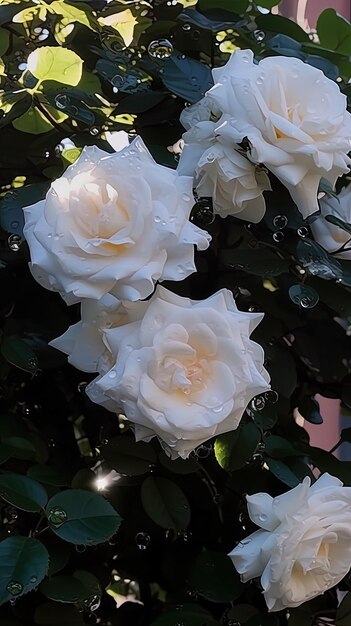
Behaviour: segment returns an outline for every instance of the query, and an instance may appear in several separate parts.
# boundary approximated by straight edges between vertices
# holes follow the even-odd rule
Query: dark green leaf
[[[279,460],[271,458],[267,458],[266,462],[269,468],[273,475],[277,477],[280,481],[292,488],[299,484],[300,480],[292,471],[286,464]]]
[[[282,459],[286,457],[293,456],[301,456],[301,452],[296,449],[288,440],[280,436],[276,435],[269,435],[265,440],[265,449],[267,454],[273,458]]]
[[[10,337],[5,337],[1,343],[0,349],[1,353],[6,360],[13,365],[29,373],[34,374],[38,369],[38,361],[35,353],[25,341],[19,337],[15,336],[8,336]]]
[[[343,442],[346,442],[351,443],[351,427],[347,427],[349,428],[344,428],[341,432],[341,433],[340,437]]]
[[[260,432],[256,425],[252,423],[248,423],[243,425],[236,430],[217,437],[215,444],[215,452],[217,460],[225,469],[233,471],[239,469],[249,462],[256,450],[261,438]]]
[[[184,626],[203,626],[211,621],[211,614],[203,609],[202,607],[194,605],[187,607],[187,605],[183,605],[179,610],[168,611],[152,622],[151,626],[179,626],[180,623]]]
[[[283,16],[270,14],[260,14],[255,19],[258,28],[262,29],[265,32],[281,33],[301,42],[308,42],[310,41],[307,33],[295,22]]]
[[[210,68],[202,63],[188,57],[184,58],[180,55],[173,55],[164,62],[164,67],[162,75],[162,80],[165,85],[171,92],[192,103],[196,102],[202,98],[207,90],[213,85],[213,81]]]
[[[76,544],[85,545],[91,545],[105,542],[115,533],[119,526],[121,521],[119,515],[113,508],[101,495],[79,489],[71,489],[59,493],[52,497],[48,503],[46,509],[49,525],[53,532],[66,541]]]
[[[88,601],[93,596],[101,594],[101,589],[98,581],[94,575],[83,570],[78,570],[71,576],[55,576],[46,580],[41,584],[40,589],[41,593],[51,600],[67,603],[83,603]]]
[[[312,275],[321,277],[325,279],[338,278],[342,277],[343,273],[341,264],[324,250],[321,246],[314,241],[308,238],[300,239],[297,246],[297,255],[300,263]]]
[[[45,489],[41,484],[25,476],[14,474],[5,474],[0,476],[0,496],[6,501],[14,506],[26,511],[35,512],[41,512],[47,502],[48,497]]]
[[[37,184],[27,185],[21,188],[8,191],[0,201],[0,223],[1,227],[8,232],[22,236],[24,223],[23,207],[33,204],[44,198],[49,186],[47,183],[35,183]]]
[[[27,472],[27,476],[37,481],[47,485],[58,486],[68,486],[69,482],[69,479],[65,470],[65,468],[56,468],[45,465],[38,464],[30,467]]]
[[[242,248],[238,249],[233,249],[223,250],[221,253],[221,260],[224,264],[234,268],[235,269],[259,276],[276,276],[288,271],[289,267],[288,261],[279,257],[267,248],[247,249]]]
[[[199,464],[195,458],[191,457],[187,459],[183,459],[179,458],[173,460],[168,457],[163,451],[159,455],[159,460],[163,467],[169,471],[176,474],[188,474],[193,473],[199,470]]]
[[[77,607],[67,604],[58,604],[55,602],[47,602],[38,606],[35,611],[35,624],[42,626],[72,626],[76,624],[83,624],[83,614]]]
[[[242,593],[243,587],[239,576],[235,570],[229,557],[224,554],[217,552],[203,552],[197,558],[192,569],[190,579],[193,589],[201,596],[213,602],[218,602],[222,603],[234,601]]]
[[[327,48],[329,48],[345,55],[351,55],[351,26],[349,22],[332,8],[328,8],[321,13],[317,21],[317,32],[321,45]]]
[[[49,555],[44,545],[38,540],[31,538],[19,536],[7,538],[0,543],[0,561],[2,565],[0,569],[0,604],[16,598],[33,590],[41,581],[47,573],[49,561]]]
[[[349,592],[343,599],[337,610],[336,617],[336,626],[350,626],[351,620],[351,593]]]
[[[197,6],[199,10],[204,12],[208,11],[212,9],[221,10],[231,12],[238,14],[245,13],[247,9],[249,4],[249,0],[198,0]]]
[[[304,396],[299,402],[298,407],[299,412],[305,420],[313,424],[323,424],[323,419],[320,413],[319,408],[319,403],[313,398],[308,396]]]
[[[24,437],[11,436],[2,439],[2,443],[7,447],[10,453],[9,455],[13,458],[22,459],[34,459],[35,455],[35,447],[32,442],[28,439]]]
[[[128,436],[121,436],[110,439],[109,442],[101,447],[101,451],[102,455],[111,468],[122,474],[131,475],[140,475],[148,472],[155,463],[157,458],[155,452],[151,446],[143,442],[137,442],[132,438]]]
[[[180,488],[173,482],[165,478],[154,476],[150,476],[144,480],[141,489],[141,497],[144,510],[155,523],[163,528],[179,530],[187,528],[190,522],[191,514],[189,502]]]

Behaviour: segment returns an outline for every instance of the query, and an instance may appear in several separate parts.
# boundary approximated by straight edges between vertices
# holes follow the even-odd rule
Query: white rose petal
[[[309,477],[293,489],[273,499],[268,494],[260,493],[247,497],[250,519],[261,528],[239,543],[229,555],[235,567],[245,581],[260,576],[265,600],[270,611],[277,611],[292,607],[296,607],[339,583],[348,572],[351,565],[351,528],[350,524],[351,504],[351,488],[343,486],[340,480],[325,473],[311,486]]]
[[[204,301],[193,301],[176,295],[161,287],[157,287],[156,292],[148,303],[135,303],[136,309],[147,304],[138,321],[102,330],[104,344],[112,354],[117,355],[115,365],[86,388],[90,398],[117,412],[122,412],[136,425],[135,432],[137,440],[147,440],[156,435],[173,459],[179,456],[185,458],[200,444],[214,436],[237,428],[247,405],[254,396],[269,389],[269,377],[263,366],[264,353],[261,347],[248,338],[262,318],[262,314],[251,314],[238,311],[230,291],[223,289]]]
[[[87,298],[98,299],[110,292],[116,297],[125,300],[140,300],[151,294],[157,280],[182,280],[196,270],[194,263],[194,243],[200,250],[208,247],[211,236],[188,221],[193,202],[191,177],[180,176],[171,169],[158,165],[153,159],[140,138],[138,138],[118,153],[108,154],[94,147],[85,148],[77,161],[67,169],[64,175],[53,183],[45,200],[24,209],[25,223],[24,233],[31,252],[31,270],[36,280],[46,288],[59,291],[68,304]]]
[[[184,146],[178,167],[179,174],[186,175],[195,175],[195,187],[199,196],[212,196],[214,212],[224,218],[228,215],[234,215],[238,218],[255,223],[259,222],[265,214],[265,202],[262,192],[270,189],[270,183],[267,175],[262,171],[258,175],[258,168],[247,159],[245,155],[239,152],[240,148],[230,138],[229,142],[220,137],[220,130],[224,122],[222,117],[219,123],[211,121],[211,101],[205,97],[202,101],[184,110],[181,117],[182,124],[190,129],[183,135]]]
[[[340,219],[347,224],[351,225],[351,187],[349,186],[342,189],[337,197],[325,196],[320,201],[321,215],[316,218],[311,224],[311,229],[315,239],[323,248],[337,257],[342,259],[351,260],[351,234],[345,230],[334,224],[329,222],[325,218],[328,214]]]
[[[278,56],[263,59],[257,64],[253,64],[253,54],[251,50],[237,50],[230,58],[226,65],[213,70],[215,84],[206,95],[206,109],[209,101],[213,101],[212,110],[222,115],[216,127],[217,141],[224,141],[233,148],[246,137],[250,143],[249,157],[255,164],[263,163],[288,189],[304,218],[318,211],[317,191],[321,177],[326,178],[333,186],[338,177],[349,170],[350,160],[347,155],[351,147],[351,116],[346,109],[346,97],[341,93],[337,84],[326,77],[323,72],[295,58]]]

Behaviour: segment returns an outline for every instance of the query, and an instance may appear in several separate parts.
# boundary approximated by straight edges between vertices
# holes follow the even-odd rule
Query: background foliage
[[[247,515],[244,494],[265,491],[275,495],[295,485],[315,467],[329,472],[351,485],[350,462],[342,462],[326,451],[310,446],[307,432],[292,419],[295,407],[309,423],[322,423],[315,394],[342,399],[345,407],[351,407],[351,261],[340,260],[324,251],[313,239],[285,188],[273,179],[274,192],[267,197],[267,215],[258,226],[231,218],[214,220],[208,199],[201,199],[193,208],[192,219],[213,234],[211,249],[197,257],[198,273],[169,288],[198,300],[225,286],[233,291],[240,309],[265,312],[265,317],[253,336],[264,347],[273,390],[251,402],[239,429],[199,447],[189,460],[169,461],[156,441],[136,444],[126,422],[90,402],[83,392],[89,377],[68,366],[64,357],[46,344],[79,318],[78,307],[67,308],[58,295],[42,290],[32,279],[27,268],[28,250],[22,239],[23,207],[43,198],[50,184],[77,158],[83,146],[94,144],[111,152],[104,132],[119,130],[140,134],[159,164],[177,167],[177,149],[171,151],[183,132],[178,117],[186,104],[198,101],[212,84],[211,67],[224,64],[235,47],[250,47],[258,59],[275,54],[294,56],[323,70],[348,97],[351,93],[351,25],[329,8],[321,14],[317,26],[318,40],[287,19],[270,13],[275,0],[260,0],[264,13],[250,0],[174,0],[134,1],[0,0],[0,222],[1,340],[0,499],[0,600],[3,604],[1,626],[98,624],[118,626],[214,626],[218,624],[256,626],[318,626],[327,615],[343,626],[351,622],[351,594],[347,594],[339,608],[334,590],[286,614],[267,614],[258,583],[242,584],[225,554],[254,528]],[[116,609],[117,594],[137,597],[143,604],[127,602]],[[96,476],[111,477],[103,496],[97,492]],[[351,427],[341,432],[341,441],[351,441]],[[28,55],[36,50],[36,62],[27,64]],[[351,587],[348,578],[342,585],[347,592]],[[325,184],[320,191],[332,192]]]

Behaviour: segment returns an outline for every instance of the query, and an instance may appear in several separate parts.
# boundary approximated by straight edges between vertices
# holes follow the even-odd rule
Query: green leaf
[[[212,74],[210,68],[206,65],[188,57],[184,58],[180,55],[173,55],[164,62],[163,72],[161,76],[163,82],[170,91],[189,102],[194,103],[201,99],[205,93],[213,84]]]
[[[97,24],[95,19],[91,12],[91,7],[87,4],[83,2],[79,2],[79,8],[67,3],[62,0],[54,0],[50,5],[50,10],[54,13],[63,16],[66,24],[73,23],[79,23],[93,30],[97,30]]]
[[[193,566],[190,577],[191,586],[199,595],[213,602],[225,603],[234,601],[240,596],[243,590],[243,585],[240,580],[240,578],[233,566],[229,557],[224,554],[217,552],[203,552],[197,558]]]
[[[316,242],[306,237],[305,239],[300,239],[297,246],[297,256],[301,265],[302,264],[312,276],[319,276],[325,279],[338,278],[342,278],[343,273],[341,264],[335,258],[330,255]]]
[[[17,336],[10,336],[4,338],[1,344],[0,349],[2,355],[8,362],[16,367],[32,374],[36,373],[38,369],[38,361],[34,352],[26,342]]]
[[[300,480],[292,471],[286,464],[279,460],[271,458],[266,458],[266,464],[268,465],[269,469],[273,475],[277,477],[280,481],[292,488],[299,484]]]
[[[42,510],[46,505],[48,498],[46,491],[41,484],[23,475],[11,474],[5,474],[0,476],[0,496],[7,502],[20,509],[31,512],[42,512]]]
[[[27,476],[36,481],[43,483],[47,485],[58,486],[68,486],[70,481],[69,480],[68,474],[64,467],[56,468],[45,465],[37,464],[30,467],[27,472]]]
[[[131,475],[141,475],[149,471],[151,466],[155,464],[157,458],[155,452],[151,446],[143,442],[137,442],[132,438],[128,436],[121,436],[110,439],[109,442],[101,447],[101,453],[111,468],[122,474]]]
[[[54,127],[48,120],[42,112],[38,110],[35,106],[33,106],[21,116],[16,118],[11,124],[18,130],[28,133],[37,135],[38,134],[42,134],[51,131]]]
[[[351,593],[349,592],[343,599],[337,610],[336,617],[336,626],[350,626],[351,620]]]
[[[317,33],[322,46],[330,49],[347,56],[351,54],[351,26],[349,22],[332,8],[328,8],[321,13],[317,21]]]
[[[62,47],[41,46],[32,52],[27,59],[27,69],[41,82],[47,80],[54,80],[58,82],[74,86],[78,84],[81,78],[83,62],[81,58],[73,51]]]
[[[36,539],[19,536],[7,538],[0,543],[0,561],[2,565],[0,569],[0,604],[7,602],[33,590],[41,581],[45,576],[47,572],[49,561],[49,555],[44,545]]]
[[[0,56],[1,56],[6,53],[7,50],[9,46],[9,35],[10,35],[9,31],[5,30],[4,28],[0,28]]]
[[[249,0],[198,0],[197,7],[200,11],[206,11],[214,9],[219,10],[224,10],[229,12],[233,12],[237,14],[245,13],[249,5]]]
[[[46,580],[41,584],[40,589],[41,593],[49,599],[59,602],[68,603],[85,603],[94,596],[101,594],[101,589],[98,581],[95,576],[90,573],[79,569],[73,576],[63,575],[54,576]]]
[[[350,234],[351,234],[351,224],[345,222],[339,218],[334,215],[325,215],[325,220],[337,226],[343,230],[344,230]]]
[[[81,153],[81,149],[76,147],[72,148],[66,149],[62,152],[62,157],[70,164],[74,163],[79,157]]]
[[[217,437],[215,444],[215,454],[219,463],[224,469],[233,471],[241,468],[249,461],[254,453],[261,438],[260,431],[254,423],[250,423],[242,425],[236,430]]]
[[[79,489],[71,489],[59,493],[52,497],[46,506],[46,511],[50,528],[61,538],[71,543],[83,545],[91,545],[105,542],[117,531],[121,520],[119,515],[113,508],[101,495]]]
[[[190,506],[186,497],[182,491],[174,482],[162,477],[150,476],[144,480],[141,489],[141,497],[144,510],[153,521],[162,528],[180,530],[185,528],[189,525],[191,516]]]
[[[28,438],[22,437],[13,436],[2,439],[2,444],[6,445],[10,452],[10,456],[13,458],[29,460],[27,459],[34,459],[36,450],[34,445]]]

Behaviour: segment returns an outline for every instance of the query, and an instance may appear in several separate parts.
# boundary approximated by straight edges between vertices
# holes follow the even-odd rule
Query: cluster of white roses
[[[269,376],[263,366],[263,349],[249,338],[263,315],[238,311],[231,292],[225,289],[200,302],[180,297],[155,283],[166,280],[182,280],[195,271],[194,244],[202,251],[209,246],[210,236],[189,221],[195,187],[199,195],[213,196],[214,211],[223,217],[229,214],[255,223],[261,220],[266,209],[262,191],[271,189],[264,164],[288,189],[304,218],[318,211],[318,186],[322,177],[334,185],[337,177],[348,171],[351,130],[351,118],[339,88],[320,71],[296,59],[282,57],[268,58],[254,65],[252,51],[237,51],[223,68],[213,70],[215,84],[202,101],[184,111],[182,121],[187,129],[184,149],[177,172],[156,164],[140,138],[111,155],[94,148],[85,148],[77,161],[52,185],[45,199],[25,209],[25,234],[30,250],[32,275],[43,287],[59,292],[68,304],[81,302],[81,320],[51,344],[69,355],[69,362],[84,371],[98,374],[87,388],[88,397],[112,411],[125,414],[132,423],[137,440],[149,440],[156,435],[171,458],[186,458],[196,447],[211,437],[237,428],[251,398],[269,389]],[[230,553],[236,568],[246,580],[260,576],[269,611],[296,606],[338,583],[351,565],[350,489],[326,474],[310,488],[308,479],[289,493],[274,499],[266,493],[247,497],[250,517],[261,528],[241,543]],[[340,195],[340,202],[330,199],[323,201],[321,217],[312,225],[314,234],[328,250],[348,254],[345,231],[323,219],[329,212],[346,219],[340,207],[346,206],[348,221],[351,202],[348,190]]]

